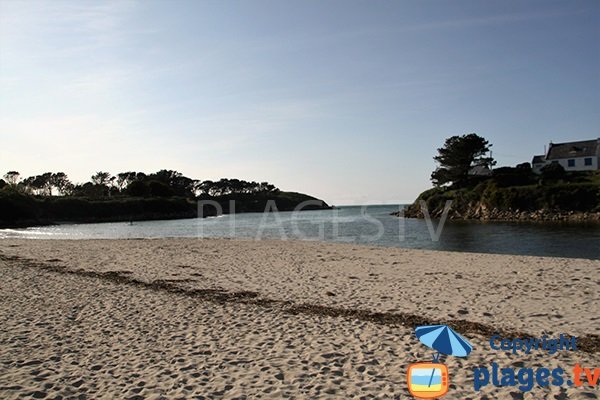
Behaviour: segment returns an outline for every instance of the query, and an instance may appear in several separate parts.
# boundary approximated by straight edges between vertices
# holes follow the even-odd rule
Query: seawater
[[[432,221],[430,227],[425,220],[398,218],[389,214],[402,208],[397,205],[373,205],[369,206],[348,206],[333,210],[268,213],[252,213],[222,216],[213,218],[148,221],[83,224],[65,224],[50,226],[0,230],[0,238],[55,239],[131,238],[186,237],[227,237],[257,239],[318,240],[334,242],[343,242],[394,247],[453,251],[600,259],[600,224],[529,222],[508,223],[500,222],[448,221],[440,229],[439,222]],[[435,237],[436,230],[440,237]]]

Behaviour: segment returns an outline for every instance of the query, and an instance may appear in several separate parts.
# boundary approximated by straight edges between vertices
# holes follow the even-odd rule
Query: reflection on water
[[[342,207],[337,210],[307,211],[296,213],[287,212],[267,214],[255,213],[222,216],[218,218],[136,222],[132,225],[124,222],[113,223],[59,225],[55,226],[0,230],[0,238],[45,238],[68,239],[108,238],[187,237],[236,237],[251,238],[319,240],[368,244],[396,247],[459,251],[600,259],[600,224],[539,223],[493,223],[450,221],[445,224],[438,241],[433,241],[429,228],[424,220],[396,218],[388,214],[398,210],[398,206],[367,206],[366,208],[355,206]],[[438,229],[435,221],[433,228]]]

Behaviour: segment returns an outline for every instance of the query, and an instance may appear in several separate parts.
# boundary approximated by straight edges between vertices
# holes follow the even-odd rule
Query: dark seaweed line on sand
[[[412,328],[422,325],[447,324],[463,334],[471,333],[489,337],[496,334],[506,337],[524,338],[535,336],[520,331],[497,328],[487,324],[459,319],[438,320],[407,313],[386,313],[311,304],[297,304],[290,301],[276,300],[259,297],[259,293],[248,291],[232,292],[216,289],[196,289],[186,288],[176,285],[180,281],[158,280],[147,282],[128,276],[128,272],[113,271],[103,272],[90,271],[82,269],[69,269],[60,265],[44,263],[39,261],[17,256],[7,256],[0,253],[0,260],[15,265],[39,269],[55,273],[68,274],[92,278],[98,278],[112,282],[140,288],[167,292],[221,304],[232,303],[248,304],[285,312],[294,315],[298,314],[333,317],[372,322],[378,324],[392,326],[407,326]],[[595,353],[600,352],[600,335],[589,334],[577,337],[577,346],[579,350],[589,353]]]

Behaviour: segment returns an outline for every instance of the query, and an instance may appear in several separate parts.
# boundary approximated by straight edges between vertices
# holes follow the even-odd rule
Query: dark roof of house
[[[543,163],[544,161],[544,155],[536,155],[533,157],[532,164],[536,164]]]
[[[595,156],[599,154],[598,149],[600,145],[600,140],[594,139],[596,140],[590,140],[574,142],[551,144],[546,158],[547,160],[560,159],[579,157]]]

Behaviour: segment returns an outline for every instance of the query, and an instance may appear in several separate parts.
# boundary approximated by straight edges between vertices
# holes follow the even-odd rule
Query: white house
[[[591,140],[573,142],[559,143],[550,143],[546,155],[535,155],[532,160],[532,168],[535,173],[540,173],[543,167],[551,163],[558,163],[567,171],[588,171],[600,169],[600,138]]]

